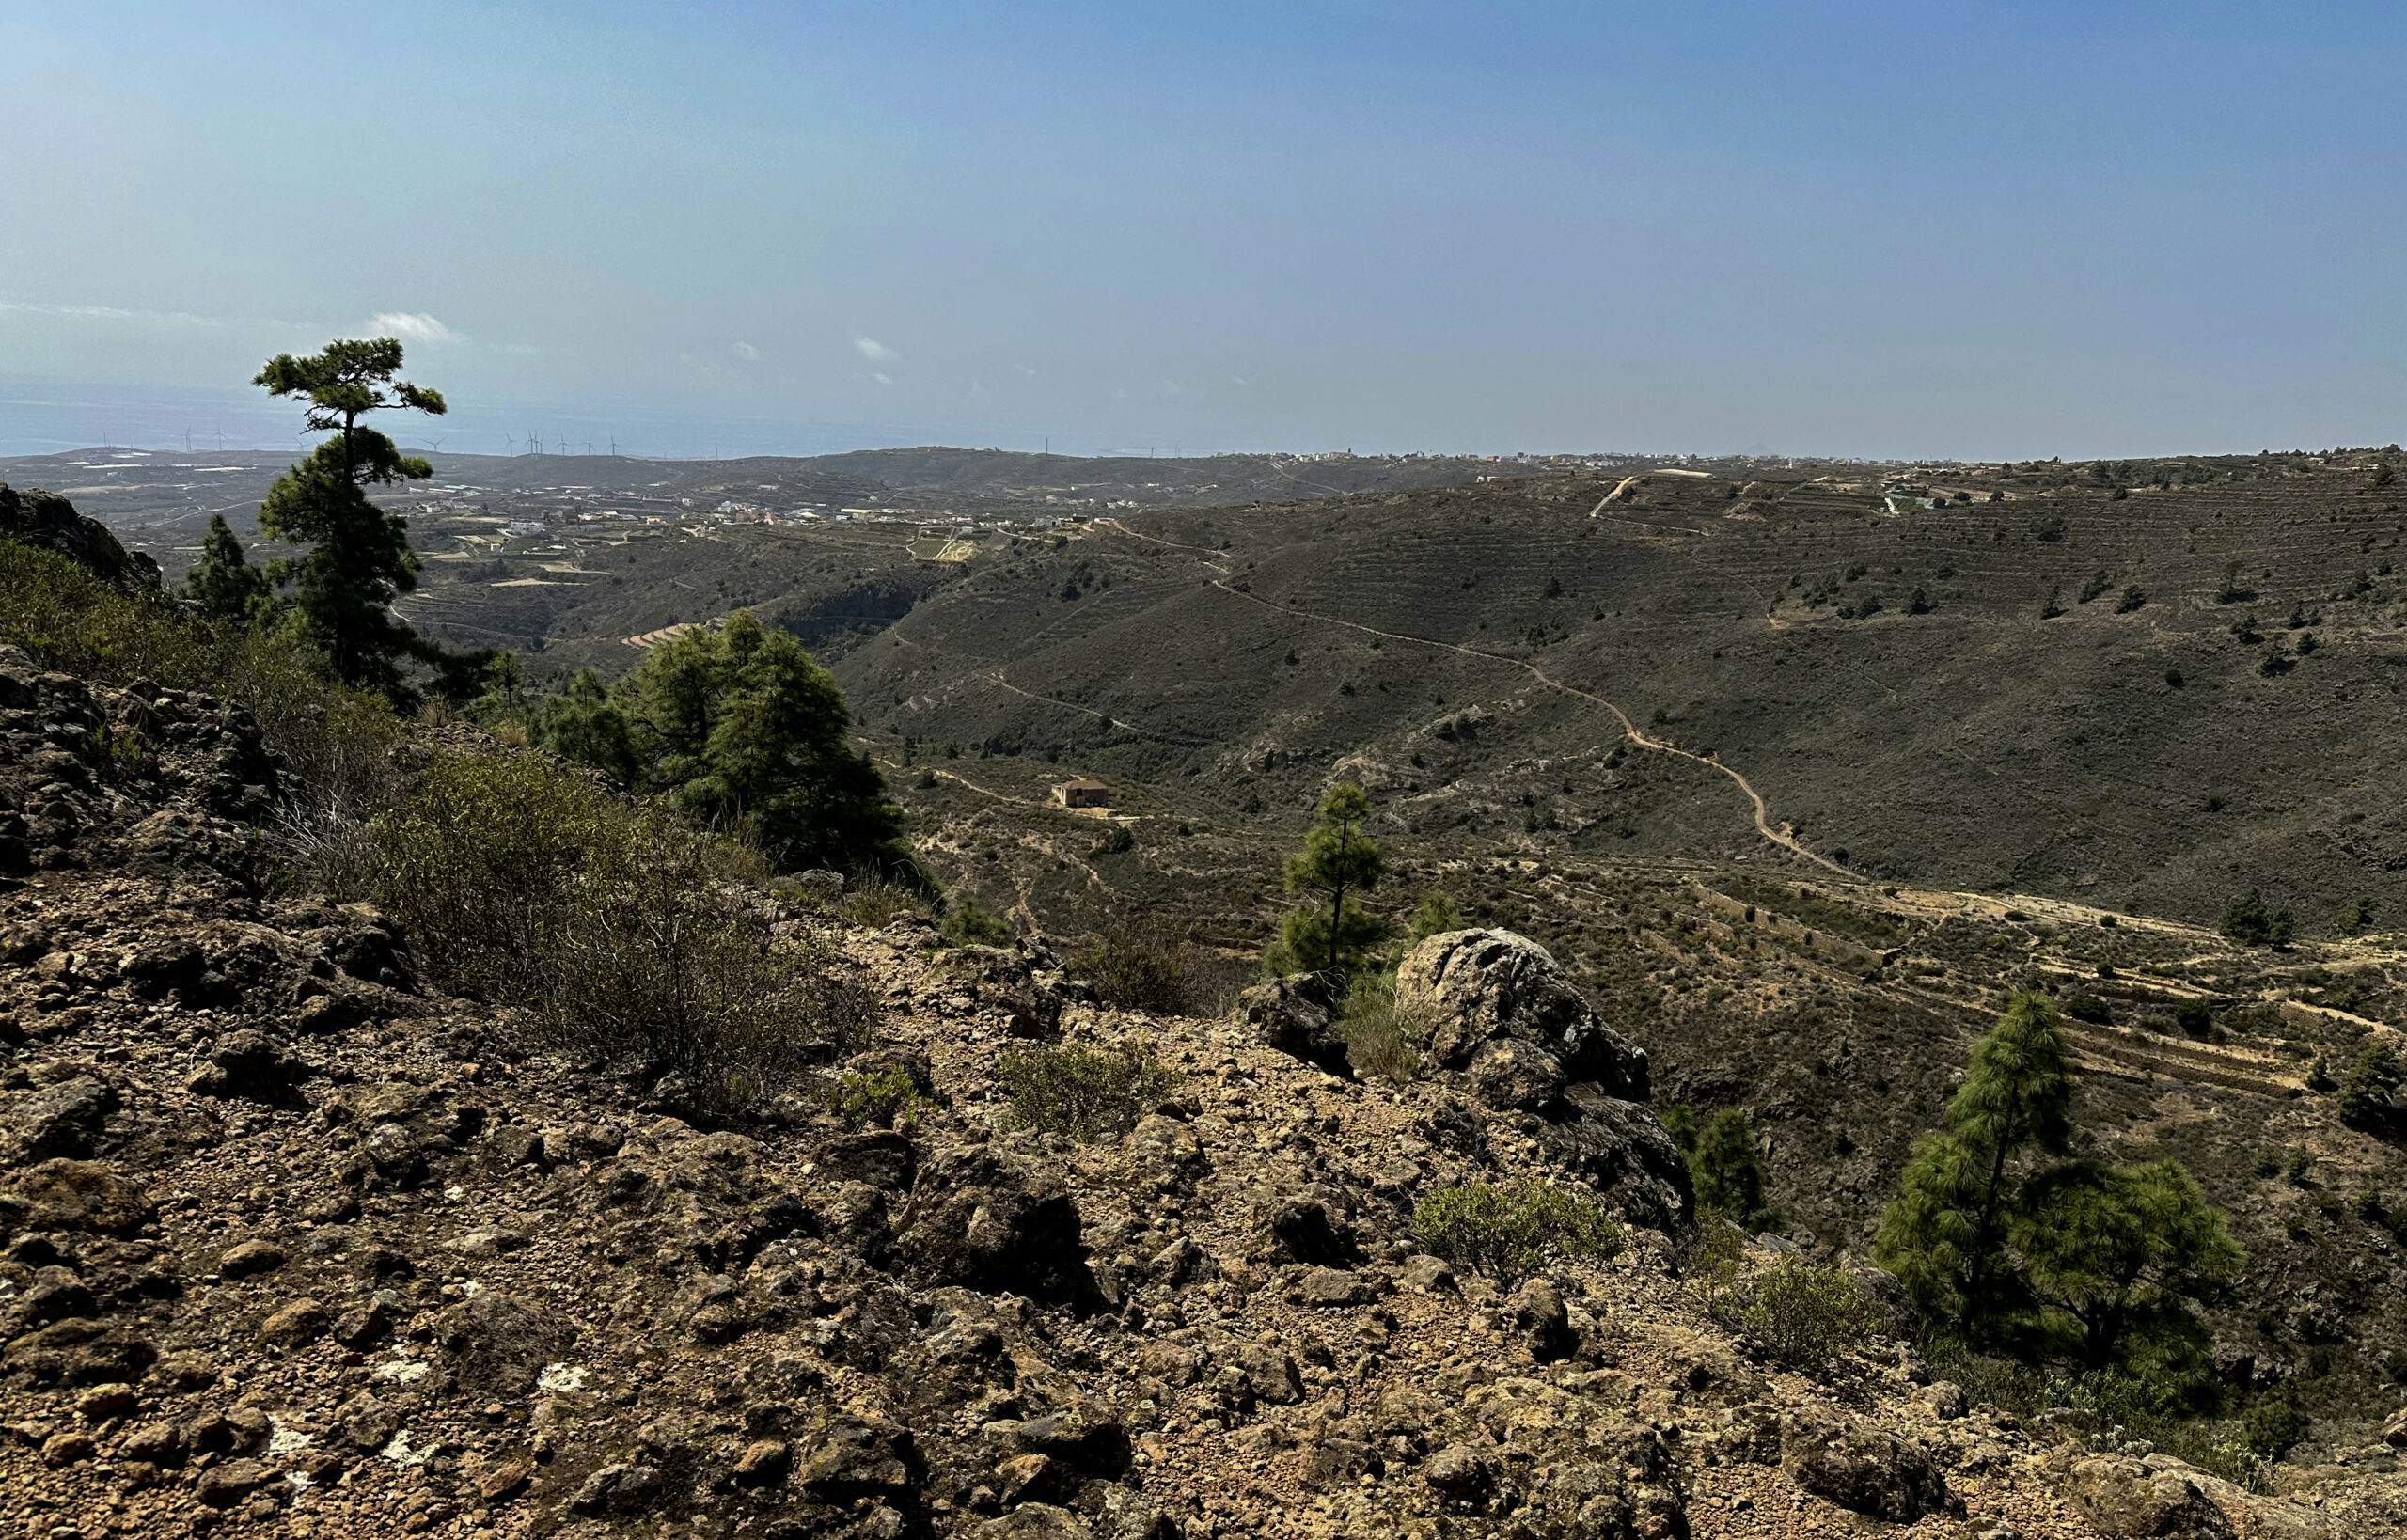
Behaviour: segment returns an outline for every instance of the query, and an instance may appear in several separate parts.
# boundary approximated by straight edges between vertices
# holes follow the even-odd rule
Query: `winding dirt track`
[[[1754,828],[1765,841],[1836,875],[1850,875],[1844,868],[1806,847],[1786,826],[1773,825],[1766,799],[1744,775],[1707,754],[1689,750],[1643,731],[1618,704],[1598,694],[1557,679],[1532,662],[1465,646],[1379,629],[1332,616],[1271,603],[1214,578],[1213,587],[1278,613],[1309,619],[1384,638],[1519,668],[1547,687],[1604,708],[1615,718],[1628,741],[1640,748],[1687,760],[1726,777],[1751,802]]]
[[[1774,825],[1766,798],[1743,774],[1707,754],[1693,752],[1643,731],[1617,703],[1598,694],[1556,678],[1533,662],[1462,645],[1385,630],[1329,615],[1269,602],[1228,584],[1225,565],[1204,548],[1144,534],[1111,517],[1093,521],[1138,540],[1176,550],[1200,553],[1204,564],[1223,574],[1210,581],[1219,590],[1281,614],[1316,621],[1372,636],[1510,666],[1522,669],[1547,687],[1603,708],[1613,716],[1628,742],[1643,749],[1690,761],[1726,777],[1749,799],[1754,830],[1767,841],[1816,866],[1842,876],[1851,875],[1843,867],[1804,846],[1785,825]],[[1611,500],[1610,494],[1592,515]]]

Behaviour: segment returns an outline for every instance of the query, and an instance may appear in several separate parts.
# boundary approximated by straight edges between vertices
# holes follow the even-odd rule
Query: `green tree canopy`
[[[209,620],[244,625],[260,617],[270,605],[271,587],[266,571],[248,562],[242,545],[222,513],[212,515],[198,558],[185,578],[183,592]]]
[[[1344,998],[1352,974],[1361,969],[1388,935],[1387,923],[1362,907],[1359,897],[1376,888],[1383,874],[1383,861],[1377,843],[1361,831],[1369,815],[1368,796],[1359,785],[1341,781],[1325,794],[1302,850],[1289,856],[1283,869],[1286,891],[1308,900],[1283,919],[1280,937],[1265,959],[1273,973],[1317,972],[1332,998]]]
[[[2207,1337],[2193,1307],[2221,1297],[2236,1281],[2246,1258],[2186,1170],[2170,1158],[2129,1168],[2068,1157],[2073,1134],[2066,1052],[2054,1007],[2042,996],[2024,992],[1975,1046],[1964,1081],[1947,1105],[1945,1126],[1920,1139],[1880,1231],[1875,1253],[1900,1280],[1927,1325],[1945,1337],[2099,1370],[2147,1359],[2161,1365],[2196,1362]]]
[[[1974,1045],[1967,1076],[1947,1105],[1944,1127],[1919,1139],[1903,1177],[1901,1196],[1885,1212],[1875,1253],[1898,1277],[1925,1319],[1980,1338],[2006,1321],[2023,1303],[2019,1279],[2005,1263],[2004,1245],[2019,1202],[2026,1155],[2062,1155],[2069,1146],[2070,1086],[2056,1010],[2045,996],[2027,992],[2015,996],[1995,1026]]]
[[[2240,1276],[2246,1256],[2188,1171],[2177,1161],[2165,1159],[2134,1168],[2116,1168],[2087,1161],[2066,1162],[2034,1179],[2012,1236],[2040,1312],[2042,1336],[2053,1354],[2095,1369],[2110,1367],[2133,1352],[2195,1355],[2206,1343],[2191,1304],[2221,1298]]]
[[[1765,1172],[1755,1148],[1755,1133],[1746,1110],[1731,1107],[1717,1112],[1696,1132],[1689,1162],[1698,1213],[1719,1215],[1750,1231],[1763,1228],[1771,1218],[1765,1205]]]
[[[364,490],[369,483],[424,479],[432,473],[426,460],[403,455],[390,438],[359,420],[371,412],[399,408],[440,415],[447,409],[440,393],[394,379],[402,365],[402,346],[393,338],[335,341],[307,358],[282,354],[269,360],[254,381],[275,396],[306,399],[305,424],[309,431],[333,433],[271,486],[259,521],[264,535],[311,547],[304,557],[278,566],[275,576],[294,586],[296,606],[341,679],[403,700],[413,693],[401,669],[401,660],[414,654],[437,657],[391,609],[398,597],[415,588],[418,562],[408,542],[405,520],[376,507]]]
[[[693,628],[651,650],[636,671],[610,686],[584,671],[537,715],[537,736],[555,752],[603,770],[632,790],[658,794],[704,825],[741,831],[781,871],[829,868],[915,875],[917,870],[903,841],[901,819],[874,765],[849,746],[850,711],[839,686],[792,636],[764,627],[750,612],[739,612],[716,624]]]

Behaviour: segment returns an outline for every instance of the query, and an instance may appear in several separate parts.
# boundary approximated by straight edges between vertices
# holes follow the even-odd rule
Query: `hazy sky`
[[[15,0],[0,12],[0,397],[62,401],[61,385],[237,386],[269,352],[380,328],[410,341],[414,374],[451,394],[465,435],[539,416],[697,434],[720,418],[807,447],[927,440],[1066,448],[1726,448],[1978,457],[2358,444],[2407,437],[2407,7],[2387,3],[2179,5],[2133,0],[1554,6],[1213,4],[315,5]]]

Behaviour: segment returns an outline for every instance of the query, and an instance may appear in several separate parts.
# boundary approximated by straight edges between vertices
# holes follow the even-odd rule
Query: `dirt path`
[[[1093,521],[1141,541],[1174,549],[1203,553],[1204,564],[1224,574],[1212,580],[1215,588],[1281,614],[1314,620],[1377,636],[1509,665],[1526,671],[1549,688],[1604,708],[1615,718],[1627,739],[1640,748],[1691,761],[1726,777],[1749,799],[1754,828],[1763,840],[1820,868],[1842,876],[1850,875],[1844,868],[1804,846],[1785,824],[1774,825],[1766,798],[1744,775],[1710,755],[1688,750],[1643,731],[1618,704],[1600,695],[1555,678],[1534,663],[1466,646],[1387,631],[1332,616],[1275,604],[1232,586],[1224,579],[1228,568],[1203,548],[1144,534],[1111,517]],[[1590,513],[1594,517],[1613,496],[1609,493]]]
[[[1332,616],[1275,604],[1215,578],[1213,587],[1278,613],[1321,621],[1379,637],[1518,667],[1547,687],[1603,708],[1615,718],[1628,741],[1640,748],[1691,761],[1728,778],[1749,799],[1755,829],[1765,841],[1834,874],[1851,876],[1846,869],[1802,845],[1786,825],[1774,825],[1766,799],[1746,777],[1711,755],[1689,750],[1643,731],[1620,705],[1600,695],[1553,677],[1534,663],[1467,646],[1379,629]]]

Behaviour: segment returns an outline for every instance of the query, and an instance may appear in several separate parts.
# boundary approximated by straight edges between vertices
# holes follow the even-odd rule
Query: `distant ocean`
[[[521,450],[531,432],[548,452],[606,453],[614,439],[621,454],[676,459],[831,453],[864,448],[938,444],[1034,450],[1046,441],[1016,430],[1004,436],[975,425],[922,423],[846,424],[680,414],[637,405],[460,404],[441,419],[394,412],[380,424],[406,448],[498,455]],[[41,455],[102,446],[158,450],[287,449],[300,447],[296,409],[257,390],[122,386],[0,379],[0,457]],[[1056,432],[1050,443],[1059,453],[1093,453],[1097,448]]]

